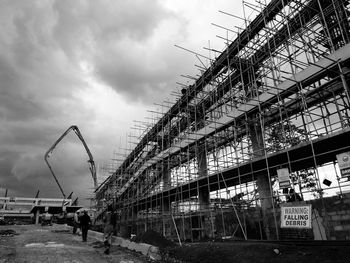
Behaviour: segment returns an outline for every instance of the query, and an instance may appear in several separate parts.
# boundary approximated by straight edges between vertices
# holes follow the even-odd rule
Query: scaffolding
[[[97,199],[108,204],[113,204],[119,215],[119,225],[136,234],[151,228],[170,238],[193,241],[205,238],[220,238],[231,237],[262,239],[279,239],[290,238],[292,234],[300,238],[308,238],[310,233],[289,233],[279,227],[280,204],[287,200],[287,193],[279,186],[277,169],[287,168],[291,177],[290,185],[304,200],[322,208],[324,219],[332,213],[327,202],[333,197],[346,198],[350,188],[349,179],[340,175],[336,155],[349,151],[350,100],[349,77],[350,47],[349,0],[272,0],[268,2],[262,0],[252,3],[244,2],[244,16],[248,10],[252,12],[249,17],[243,17],[244,29],[236,28],[236,37],[232,40],[228,38],[224,39],[227,46],[215,59],[209,59],[209,67],[202,63],[200,76],[187,86],[181,85],[181,93],[172,105],[168,105],[153,124],[144,129],[137,144],[128,154],[111,176],[100,185],[96,192]],[[338,238],[330,227],[327,232],[328,238]],[[332,184],[325,185],[325,179]]]

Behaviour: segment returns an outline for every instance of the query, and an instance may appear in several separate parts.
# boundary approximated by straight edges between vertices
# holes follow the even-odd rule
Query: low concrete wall
[[[161,258],[160,251],[159,253],[159,248],[145,243],[138,243],[130,241],[130,240],[119,237],[113,236],[112,239],[112,245],[116,245],[134,251],[138,252],[154,260],[160,260]],[[103,233],[98,232],[89,230],[88,236],[102,242],[104,241],[103,234]],[[66,225],[67,229],[72,229],[72,227]]]
[[[320,223],[325,230],[326,240],[350,240],[350,194],[345,193],[341,196],[343,197],[337,196],[325,198],[323,200],[319,200],[321,199],[309,201],[312,205],[313,209],[318,211]]]

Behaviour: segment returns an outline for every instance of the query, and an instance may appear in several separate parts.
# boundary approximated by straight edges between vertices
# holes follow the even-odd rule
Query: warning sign
[[[288,168],[284,168],[282,169],[278,169],[277,172],[279,184],[280,188],[287,188],[291,187],[290,182],[290,177]]]
[[[350,152],[346,152],[336,155],[338,163],[342,178],[350,175]]]
[[[281,207],[281,227],[284,228],[311,228],[311,205],[293,206],[286,206],[286,205]]]

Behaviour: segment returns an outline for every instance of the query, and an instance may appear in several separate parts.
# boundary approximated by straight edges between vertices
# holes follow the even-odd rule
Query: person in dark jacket
[[[75,212],[77,213],[74,213],[73,231],[73,235],[74,234],[80,235],[81,231],[80,232],[80,227],[79,216],[80,218],[79,212]]]
[[[112,237],[114,233],[116,225],[116,222],[115,213],[113,213],[113,209],[110,205],[104,215],[103,219],[104,225],[104,243],[105,249],[104,253],[107,254],[109,254],[112,241]]]
[[[79,218],[81,230],[82,232],[82,241],[85,242],[87,241],[87,236],[89,228],[91,223],[91,219],[86,210],[84,210],[83,215]]]

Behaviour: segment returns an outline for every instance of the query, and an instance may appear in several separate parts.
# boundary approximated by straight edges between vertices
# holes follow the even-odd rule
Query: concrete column
[[[197,146],[196,153],[198,169],[198,173],[199,177],[203,177],[207,176],[207,156],[206,152],[205,145],[199,145],[201,146]],[[199,189],[199,205],[200,209],[207,209],[209,208],[210,200],[210,195],[209,190],[207,186],[206,186]]]
[[[271,239],[269,223],[269,211],[272,207],[272,195],[270,187],[271,182],[269,180],[267,172],[263,173],[257,175],[256,182],[261,204],[263,219],[263,224],[267,239]],[[253,157],[258,158],[264,156],[264,152],[263,133],[262,133],[260,121],[258,119],[250,121],[252,122],[249,124],[249,130],[250,138],[252,143]]]
[[[39,208],[36,212],[35,217],[36,215],[35,222],[36,225],[40,223],[39,222],[40,213]]]
[[[131,217],[132,221],[138,220],[137,219],[137,214],[138,212],[137,205],[134,205],[131,210],[132,210],[132,216]]]
[[[249,129],[250,139],[252,143],[253,157],[256,158],[261,157],[264,155],[264,151],[263,146],[264,148],[263,140],[263,136],[261,128],[260,121],[256,120],[251,120],[252,123],[249,124]]]
[[[272,194],[270,188],[271,181],[270,183],[269,181],[268,174],[266,173],[262,173],[257,176],[257,181],[256,181],[260,198],[261,198],[261,202],[263,210],[265,210],[272,207],[272,197],[271,199]],[[252,143],[253,155],[254,158],[258,158],[264,156],[263,141],[263,136],[261,128],[259,121],[255,121],[249,126],[249,130],[250,138]]]
[[[168,166],[166,163],[163,167],[162,172],[162,176],[163,180],[164,190],[170,188],[171,186],[171,172],[168,168]],[[163,198],[162,201],[162,211],[165,212],[169,212],[170,210],[170,206],[169,199],[167,198]]]

